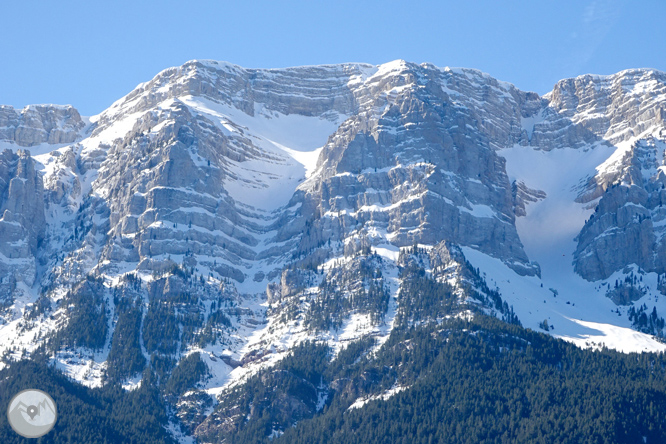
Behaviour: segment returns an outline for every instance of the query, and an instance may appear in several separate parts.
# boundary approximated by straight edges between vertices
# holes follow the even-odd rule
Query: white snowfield
[[[255,105],[254,116],[227,105],[222,105],[200,97],[187,96],[180,99],[192,110],[215,122],[218,127],[229,132],[246,131],[255,145],[269,154],[281,159],[278,163],[270,162],[263,158],[240,162],[235,165],[235,177],[224,184],[225,188],[234,199],[264,212],[271,212],[286,205],[300,184],[315,171],[318,156],[329,135],[333,134],[346,116],[339,115],[333,120],[292,114],[286,115],[266,110],[259,104]]]
[[[512,305],[524,326],[535,329],[546,319],[552,328],[550,333],[584,348],[607,347],[624,352],[665,351],[666,345],[649,335],[633,331],[626,315],[629,306],[616,306],[605,294],[605,288],[617,280],[623,280],[628,273],[617,272],[604,281],[590,282],[583,279],[573,270],[573,254],[576,248],[575,238],[594,210],[590,203],[584,204],[575,201],[587,180],[600,172],[607,172],[641,135],[613,146],[600,143],[583,149],[561,149],[546,151],[517,146],[499,152],[507,161],[507,170],[510,180],[523,181],[528,187],[546,192],[545,199],[527,205],[527,216],[516,219],[516,224],[520,238],[530,259],[538,262],[541,267],[541,278],[516,276],[501,262],[468,248],[463,250],[471,263],[485,272],[489,286],[499,288],[504,299]],[[657,307],[658,312],[666,312],[666,301],[657,288],[657,273],[645,273],[643,283],[649,289],[643,298],[634,303],[638,306],[644,304]],[[638,271],[636,265],[630,271]]]

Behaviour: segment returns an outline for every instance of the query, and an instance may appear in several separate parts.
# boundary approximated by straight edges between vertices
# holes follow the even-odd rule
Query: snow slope
[[[214,121],[219,128],[226,132],[242,132],[251,139],[256,146],[282,160],[271,162],[263,158],[237,163],[235,171],[237,177],[225,182],[225,188],[235,200],[267,212],[275,210],[286,205],[300,183],[314,172],[319,154],[328,137],[334,132],[347,116],[337,115],[335,119],[299,115],[295,114],[286,115],[273,111],[268,111],[262,104],[256,104],[253,116],[230,106],[216,103],[202,97],[187,96],[180,99],[191,109]]]
[[[647,335],[633,330],[625,314],[628,307],[618,307],[604,294],[608,284],[624,278],[624,273],[617,273],[604,281],[592,282],[586,281],[573,271],[573,255],[576,245],[575,238],[592,212],[593,206],[575,201],[589,178],[594,176],[599,168],[625,151],[632,140],[612,146],[601,142],[586,149],[565,148],[547,151],[517,145],[499,152],[507,161],[506,167],[510,180],[523,181],[529,188],[544,191],[547,197],[526,207],[527,216],[516,219],[516,224],[520,238],[530,259],[538,262],[541,267],[541,278],[518,276],[501,262],[468,248],[463,251],[470,262],[485,273],[489,286],[499,288],[505,300],[512,305],[524,326],[535,329],[545,320],[553,327],[552,334],[575,343],[581,347],[605,346],[626,352],[635,351],[665,351],[666,346]],[[655,273],[649,273],[643,280],[651,289],[636,305],[648,302],[666,311],[666,301],[659,302]]]

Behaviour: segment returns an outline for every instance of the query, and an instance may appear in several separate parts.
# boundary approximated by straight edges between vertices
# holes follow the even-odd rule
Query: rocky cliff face
[[[164,71],[88,121],[70,107],[32,106],[21,111],[0,107],[0,138],[7,149],[0,156],[0,295],[8,336],[29,352],[46,339],[51,358],[82,381],[94,386],[110,379],[128,384],[148,366],[164,381],[187,366],[199,369],[186,389],[169,393],[169,401],[191,433],[199,427],[201,436],[222,436],[237,425],[224,419],[236,408],[229,387],[284,358],[294,346],[311,337],[328,342],[335,354],[356,341],[376,338],[380,346],[395,326],[407,327],[482,311],[535,328],[547,317],[586,318],[585,306],[608,303],[629,304],[663,288],[666,269],[664,175],[666,75],[650,70],[625,71],[610,77],[587,76],[561,81],[543,98],[475,70],[442,68],[398,61],[379,66],[357,64],[259,70],[210,61],[195,61]],[[549,222],[538,212],[551,205],[586,215],[574,229],[577,243],[564,253],[565,266],[589,281],[601,299],[588,291],[566,294],[574,303],[540,312],[558,292],[547,285],[525,239],[548,235]],[[590,163],[589,176],[570,176],[567,171],[547,171],[549,162],[563,153]],[[317,413],[323,388],[304,383],[315,394],[293,408],[304,417]],[[516,175],[504,153],[513,149],[534,160]],[[631,285],[611,287],[608,279],[632,269]],[[228,410],[210,414],[211,396],[220,393]],[[34,157],[17,147],[40,145]],[[564,217],[555,224],[576,225]],[[549,185],[547,193],[534,183]]]
[[[359,64],[267,70],[247,69],[221,62],[195,61],[163,71],[97,116],[86,138],[80,135],[85,123],[72,107],[30,106],[20,113],[9,107],[2,107],[3,139],[18,145],[76,143],[40,157],[44,187],[44,216],[26,217],[37,222],[29,229],[33,256],[37,240],[45,239],[44,285],[72,284],[90,273],[117,276],[132,269],[146,276],[183,264],[212,279],[229,279],[251,291],[260,291],[280,277],[287,263],[316,266],[331,258],[371,247],[433,245],[444,240],[496,257],[521,275],[539,275],[539,266],[528,258],[516,229],[516,218],[526,216],[529,205],[547,197],[542,191],[508,178],[501,150],[518,145],[545,151],[621,143],[662,126],[664,74],[640,69],[606,77],[587,76],[561,81],[543,98],[474,70],[441,68],[398,61],[377,67]],[[589,179],[578,200],[590,203],[605,193],[597,211],[608,216],[592,218],[580,234],[575,268],[585,279],[603,279],[630,262],[650,270],[661,271],[660,253],[654,253],[660,238],[641,213],[625,216],[627,199],[656,201],[612,186],[625,181],[617,168]],[[607,242],[628,244],[627,256],[606,254]],[[628,153],[619,163],[628,165],[636,155]],[[614,229],[620,238],[600,235]],[[639,189],[647,184],[630,179]]]
[[[119,101],[99,117],[89,139],[83,142],[80,164],[99,171],[92,188],[98,214],[109,213],[99,262],[115,270],[117,262],[137,263],[137,269],[152,272],[164,269],[171,260],[184,261],[218,277],[244,281],[268,282],[280,275],[282,266],[294,257],[326,258],[365,242],[374,245],[386,243],[402,246],[448,239],[493,254],[524,274],[536,274],[539,268],[528,261],[515,231],[512,190],[495,149],[526,138],[519,126],[522,112],[530,112],[541,100],[472,70],[457,72],[399,62],[379,68],[363,65],[330,66],[281,70],[250,70],[213,62],[192,62],[176,69],[166,70]],[[293,132],[312,125],[331,130],[303,139],[295,154],[273,137],[280,120],[297,119]],[[307,182],[298,153],[307,153],[315,164],[317,143],[326,143]],[[270,194],[275,186],[283,187],[281,206]],[[486,108],[470,107],[476,100],[489,104]],[[115,128],[127,125],[121,135]]]
[[[570,134],[578,134],[577,138],[572,140],[570,135],[566,141],[569,146],[580,146],[593,140],[593,135],[614,144],[652,133],[656,129],[663,128],[666,117],[666,73],[653,70],[627,70],[610,76],[599,76],[587,75],[561,81],[556,84],[552,92],[545,96],[551,109],[557,113],[548,114],[553,127],[576,127],[576,131],[568,130]],[[535,125],[536,134],[543,132],[542,125]],[[554,123],[568,120],[570,124],[566,125]]]
[[[317,164],[317,173],[298,189],[304,193],[301,212],[315,213],[300,244],[300,250],[317,249],[330,239],[373,245],[385,243],[402,246],[418,243],[432,244],[442,239],[473,247],[503,260],[522,274],[538,274],[538,266],[529,262],[515,230],[511,188],[504,169],[503,159],[496,154],[495,149],[517,143],[526,137],[520,129],[522,104],[531,112],[535,98],[472,70],[453,71],[400,62],[382,67],[353,89],[359,109],[338,128],[324,147]],[[473,102],[482,100],[488,105],[484,108],[474,107]]]
[[[0,155],[0,226],[0,274],[2,278],[0,285],[0,298],[3,304],[10,304],[17,285],[21,283],[31,288],[35,282],[37,270],[37,253],[45,235],[44,193],[42,177],[35,169],[35,162],[28,151],[20,150],[15,153],[5,149]]]
[[[666,177],[663,170],[665,142],[651,137],[634,142],[618,161],[618,168],[614,173],[602,174],[599,180],[605,188],[593,213],[578,237],[578,246],[576,252],[576,271],[587,279],[596,280],[608,278],[612,273],[630,264],[636,264],[646,271],[656,272],[660,274],[666,272],[666,246],[664,242],[666,211],[664,204],[666,200]]]
[[[76,109],[70,106],[42,105],[30,105],[19,112],[10,106],[2,105],[0,109],[0,140],[11,141],[22,147],[29,147],[43,143],[54,144],[62,144],[71,143],[81,136],[79,132],[86,126]]]
[[[292,115],[308,118],[319,125],[337,121],[355,108],[354,97],[346,87],[346,81],[369,67],[351,65],[280,70],[247,70],[236,66],[214,62],[191,62],[179,68],[166,70],[150,82],[143,84],[100,116],[92,136],[101,140],[118,121],[131,116],[140,116],[130,131],[108,145],[100,145],[104,161],[97,181],[111,214],[111,232],[119,241],[105,250],[108,257],[139,262],[139,269],[154,270],[169,256],[190,257],[193,263],[203,263],[210,272],[242,282],[249,279],[263,280],[263,275],[278,276],[280,269],[266,264],[276,262],[275,257],[291,253],[295,240],[286,238],[278,247],[270,239],[277,227],[285,224],[293,215],[293,211],[277,208],[266,209],[240,200],[253,194],[270,194],[271,182],[282,180],[281,165],[290,176],[304,173],[292,171],[297,163],[254,128],[241,124],[248,119],[257,118],[270,126],[270,120]],[[217,108],[239,113],[242,119],[237,123],[232,116],[220,114]],[[254,272],[250,271],[259,260],[265,265]],[[138,162],[137,167],[128,172],[125,165]],[[250,194],[244,196],[233,193],[237,189]]]
[[[577,239],[578,245],[575,256],[575,270],[589,281],[608,278],[612,273],[630,264],[636,264],[644,270],[660,273],[665,272],[662,225],[663,213],[661,209],[663,197],[664,175],[663,171],[666,112],[666,76],[662,72],[629,70],[605,78],[586,76],[575,81],[561,82],[553,93],[553,99],[564,112],[594,133],[619,147],[615,154],[599,167],[595,176],[590,179],[578,199],[583,203],[594,202],[595,212],[586,223]]]
[[[375,69],[372,65],[355,64],[351,65],[327,65],[270,70],[260,69],[248,69],[222,62],[210,61],[191,61],[180,67],[166,69],[150,81],[140,85],[129,94],[115,103],[100,116],[98,130],[102,129],[120,117],[128,114],[148,111],[168,99],[190,96],[204,97],[217,103],[231,106],[250,116],[254,116],[260,105],[271,111],[286,115],[291,114],[314,116],[351,113],[357,106],[348,84],[351,79],[361,78],[365,72]]]

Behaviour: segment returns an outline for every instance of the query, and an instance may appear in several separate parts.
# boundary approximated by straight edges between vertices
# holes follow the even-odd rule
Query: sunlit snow
[[[545,320],[553,327],[552,334],[584,347],[605,346],[623,351],[665,351],[666,346],[647,335],[630,329],[630,323],[626,316],[619,316],[627,308],[616,306],[605,294],[600,282],[588,282],[573,271],[573,256],[576,246],[575,238],[592,212],[588,204],[575,202],[588,179],[596,175],[600,165],[608,165],[610,161],[623,153],[630,142],[624,142],[618,147],[600,143],[587,149],[575,149],[565,148],[548,151],[519,146],[503,150],[498,153],[507,159],[506,169],[510,180],[521,180],[530,188],[546,192],[546,199],[527,205],[527,216],[516,219],[516,227],[529,259],[539,262],[542,278],[519,276],[501,262],[469,248],[464,249],[465,255],[475,267],[481,267],[491,288],[498,287],[504,299],[513,307],[524,326],[535,329]],[[655,295],[648,293],[644,299],[655,301]],[[612,276],[604,282],[614,282],[617,276]]]

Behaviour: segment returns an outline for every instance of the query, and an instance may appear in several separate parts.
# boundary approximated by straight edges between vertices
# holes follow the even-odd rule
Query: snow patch
[[[367,397],[362,397],[357,399],[353,404],[349,406],[347,410],[357,409],[361,408],[369,402],[379,400],[385,401],[389,399],[393,396],[409,388],[410,387],[396,386],[380,394]]]

